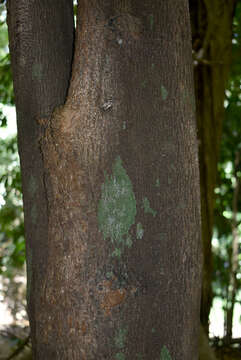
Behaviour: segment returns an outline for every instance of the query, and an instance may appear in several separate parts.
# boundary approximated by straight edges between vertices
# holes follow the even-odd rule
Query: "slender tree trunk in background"
[[[28,251],[28,298],[34,355],[34,359],[139,359],[150,360],[158,359],[193,360],[198,358],[198,344],[201,252],[200,237],[199,183],[189,18],[187,0],[162,1],[112,1],[82,0],[79,5],[73,70],[68,96],[64,105],[55,108],[60,102],[64,103],[70,69],[73,27],[65,13],[71,13],[69,2],[54,2],[55,25],[46,1],[41,0],[27,6],[24,1],[8,2],[10,42],[18,116],[20,155],[21,156]],[[52,63],[52,55],[61,63],[53,63],[53,75],[49,74],[48,59]],[[21,112],[29,107],[28,92],[31,100],[31,116]],[[25,50],[20,60],[15,58],[18,47]],[[61,86],[63,95],[52,95]],[[51,78],[57,86],[48,90]],[[45,50],[46,42],[50,35],[49,47]],[[50,43],[58,38],[58,46]],[[25,75],[28,79],[26,90]]]
[[[197,116],[199,148],[201,195],[202,231],[203,253],[204,264],[203,267],[203,280],[201,310],[201,321],[208,333],[208,325],[210,308],[212,303],[212,292],[211,283],[213,274],[211,241],[212,237],[214,208],[215,202],[214,191],[216,184],[216,176],[222,130],[222,124],[224,116],[224,106],[225,90],[229,74],[229,69],[231,61],[232,39],[232,24],[236,0],[230,0],[226,1],[220,0],[189,0],[192,26],[194,69],[195,86],[197,107]]]
[[[199,347],[199,360],[217,360],[216,356],[215,355],[214,348],[212,348],[209,344],[209,339],[202,325],[201,327],[200,325]]]

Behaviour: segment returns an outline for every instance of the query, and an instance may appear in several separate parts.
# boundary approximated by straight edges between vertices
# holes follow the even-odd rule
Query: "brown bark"
[[[224,116],[224,106],[225,90],[229,74],[229,69],[231,61],[232,41],[232,24],[234,11],[236,0],[222,1],[224,0],[189,0],[191,16],[192,26],[194,69],[195,88],[197,107],[197,116],[199,147],[200,180],[201,186],[202,239],[203,247],[203,260],[204,258],[203,271],[201,313],[201,321],[207,332],[208,328],[209,313],[212,301],[212,291],[211,284],[213,271],[212,264],[212,252],[211,245],[213,224],[214,200],[214,191],[216,184],[216,176],[222,130],[222,124]]]
[[[53,108],[65,102],[70,77],[73,53],[74,30],[72,0],[43,0],[39,1],[29,0],[7,0],[7,15],[10,46],[11,62],[13,74],[15,102],[17,114],[18,136],[18,146],[20,155],[22,183],[24,206],[28,280],[28,308],[33,344],[35,341],[37,328],[36,321],[37,314],[41,314],[43,310],[35,300],[46,266],[46,261],[48,257],[48,215],[47,211],[48,205],[46,194],[43,161],[39,142],[42,132],[42,127],[37,119],[50,118]]]
[[[31,320],[35,330],[32,335],[35,359],[158,359],[169,355],[176,360],[195,360],[198,356],[200,257],[200,233],[199,180],[195,123],[190,31],[187,1],[176,0],[171,2],[147,1],[83,1],[79,3],[74,65],[67,101],[55,110],[50,118],[40,114],[38,120],[44,130],[39,142],[43,156],[42,173],[44,178],[47,219],[44,242],[46,257],[41,250],[41,244],[34,239],[28,254],[29,258],[36,252],[34,272],[30,290]],[[29,174],[25,173],[26,180],[25,197],[32,201],[28,189],[31,185]],[[25,231],[28,237],[28,223]]]

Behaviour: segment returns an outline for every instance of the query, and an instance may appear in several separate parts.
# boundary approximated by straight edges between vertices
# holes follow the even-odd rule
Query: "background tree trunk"
[[[34,116],[26,123],[19,115],[18,120],[24,183],[24,194],[28,248],[29,308],[35,359],[158,359],[193,360],[198,358],[198,343],[201,252],[200,237],[199,183],[189,17],[187,1],[176,0],[171,2],[147,1],[83,1],[79,3],[74,65],[67,101],[49,116],[56,105],[49,91],[46,111],[34,111],[39,105],[37,96],[32,103]],[[66,67],[58,68],[57,78],[67,76],[62,85],[63,93],[59,103],[64,102],[69,73],[73,30],[66,16],[70,3],[55,8],[56,28],[52,29],[55,23],[44,13],[49,5],[42,1],[24,10],[9,2],[9,22],[12,59],[15,59],[16,42],[25,47],[24,59],[29,62],[36,52],[29,33],[22,32],[16,25],[34,23],[37,39],[50,35],[64,40],[59,45],[63,50],[67,40],[65,57],[60,59]],[[40,173],[34,168],[29,171],[27,164],[32,162],[32,152],[22,145],[33,141],[24,130],[35,120],[39,123],[36,140],[42,158],[38,165]],[[13,63],[16,93],[18,97],[17,107],[28,106],[26,97],[20,95],[25,83],[18,80],[19,66],[22,74],[33,69],[33,60],[30,66],[21,68],[19,63]],[[45,97],[45,72],[38,85],[30,81],[31,95],[39,85],[40,96]],[[34,22],[34,15],[42,12],[49,18],[44,26]],[[41,235],[34,232],[35,226],[43,227]],[[43,201],[36,195],[42,190]],[[60,50],[55,47],[57,60]],[[61,28],[63,37],[58,34]],[[31,44],[33,50],[28,53]]]
[[[214,191],[216,184],[217,165],[219,154],[222,129],[222,124],[224,116],[224,108],[225,90],[228,79],[232,53],[232,24],[236,0],[225,1],[221,0],[189,0],[192,26],[194,69],[195,88],[197,107],[197,116],[199,147],[200,179],[201,187],[202,236],[204,261],[203,267],[203,271],[201,313],[201,321],[208,333],[209,315],[212,302],[212,290],[211,283],[213,274],[211,241],[212,237],[214,208],[215,202]]]

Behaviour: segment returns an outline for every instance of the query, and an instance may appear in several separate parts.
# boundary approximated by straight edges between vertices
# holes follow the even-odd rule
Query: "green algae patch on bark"
[[[162,351],[161,349],[160,360],[172,360],[172,358],[166,346],[163,346]]]
[[[125,343],[128,331],[128,329],[126,328],[122,328],[120,329],[119,329],[116,335],[114,341],[115,339],[115,344],[117,348],[122,349],[125,347]]]
[[[162,85],[161,88],[161,96],[163,100],[166,100],[167,99],[168,93],[167,89]]]
[[[122,353],[117,353],[115,356],[115,360],[125,360],[126,359],[124,354]]]
[[[109,238],[115,247],[113,255],[120,257],[125,246],[129,247],[133,244],[130,240],[129,230],[135,222],[136,212],[136,201],[131,181],[127,173],[122,164],[122,159],[118,156],[115,161],[112,170],[112,175],[110,176],[106,175],[105,181],[101,189],[101,197],[98,208],[98,221],[99,227],[105,239]]]
[[[157,212],[156,210],[155,212],[155,210],[151,208],[149,200],[148,201],[147,197],[144,197],[143,200],[142,208],[143,208],[145,213],[149,213],[154,217],[156,216]]]
[[[136,229],[136,235],[137,239],[142,239],[144,232],[144,230],[141,223],[138,223]]]
[[[153,30],[154,22],[154,17],[152,13],[150,16],[150,30],[152,31]]]

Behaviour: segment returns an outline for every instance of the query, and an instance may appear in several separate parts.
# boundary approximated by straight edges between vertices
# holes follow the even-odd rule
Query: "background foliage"
[[[17,143],[16,136],[4,139],[0,139],[0,222],[1,226],[0,235],[0,241],[1,245],[0,252],[0,273],[8,277],[12,276],[13,269],[18,268],[23,266],[25,260],[24,245],[23,216],[22,205],[21,184],[19,164],[19,160],[17,150]],[[2,106],[0,109],[0,127],[7,127],[7,119],[2,110],[4,105],[14,105],[12,78],[10,67],[10,58],[8,48],[8,38],[6,20],[6,12],[4,4],[0,4],[0,102]]]
[[[241,173],[241,73],[241,3],[238,2],[233,24],[233,39],[232,50],[233,54],[230,77],[226,92],[225,109],[225,120],[223,126],[223,131],[220,158],[218,166],[218,175],[217,186],[215,190],[216,196],[215,222],[214,231],[213,249],[214,257],[214,268],[213,285],[214,295],[222,299],[224,312],[227,312],[231,305],[230,303],[229,294],[232,289],[230,282],[230,273],[232,270],[234,237],[233,232],[235,226],[238,235],[237,254],[238,267],[235,275],[236,283],[236,287],[235,304],[241,304],[240,290],[241,288],[241,270],[240,266],[241,262],[240,246],[241,226],[241,193],[240,189]]]

